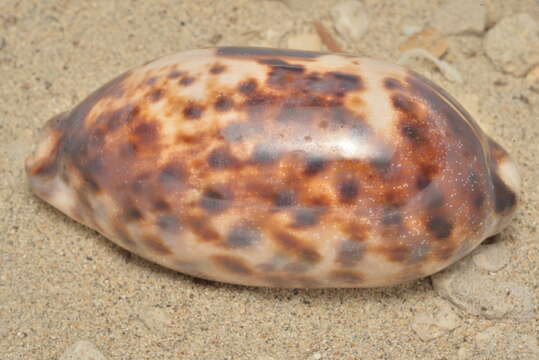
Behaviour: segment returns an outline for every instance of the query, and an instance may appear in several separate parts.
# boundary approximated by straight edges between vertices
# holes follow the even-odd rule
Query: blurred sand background
[[[538,40],[539,4],[533,0],[457,1],[445,8],[446,1],[364,0],[351,29],[345,18],[330,16],[338,1],[204,0],[164,1],[119,0],[67,1],[0,0],[0,359],[251,359],[260,360],[299,359],[539,359],[537,306],[539,269],[538,232],[539,206],[539,69]],[[472,256],[438,276],[387,289],[307,290],[246,288],[199,280],[161,268],[125,251],[37,199],[28,191],[22,165],[35,141],[38,128],[54,114],[69,109],[96,88],[126,69],[157,57],[182,50],[219,45],[253,45],[326,49],[312,25],[318,19],[346,52],[394,61],[401,57],[399,48],[413,33],[431,25],[440,26],[439,56],[461,74],[463,83],[451,81],[430,62],[423,59],[410,60],[408,66],[439,83],[464,104],[484,129],[507,148],[520,165],[523,183],[522,204],[513,223],[491,245],[482,245]],[[457,24],[450,14],[471,14],[469,19]],[[486,37],[499,26],[489,45]],[[484,13],[469,10],[479,3]],[[514,14],[528,14],[515,20]]]

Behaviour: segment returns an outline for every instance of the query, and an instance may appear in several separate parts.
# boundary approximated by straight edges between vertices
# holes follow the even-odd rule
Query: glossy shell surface
[[[164,266],[194,276],[236,284],[278,287],[364,287],[387,286],[429,275],[462,258],[486,238],[506,227],[517,205],[519,178],[514,164],[498,144],[486,136],[461,106],[434,83],[404,68],[371,59],[342,55],[271,49],[234,47],[190,51],[162,58],[129,71],[100,88],[72,110],[48,121],[35,152],[25,163],[30,186],[37,195],[77,221],[91,227],[125,249]]]

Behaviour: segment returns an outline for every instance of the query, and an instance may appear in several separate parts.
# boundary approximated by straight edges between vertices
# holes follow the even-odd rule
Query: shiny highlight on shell
[[[274,287],[373,287],[393,285],[433,274],[463,257],[488,237],[500,232],[510,221],[518,204],[519,176],[506,151],[480,129],[467,112],[445,91],[416,73],[385,62],[351,56],[278,49],[231,47],[190,51],[158,59],[127,72],[100,88],[70,111],[54,117],[45,126],[35,152],[25,162],[29,183],[35,194],[75,220],[95,230],[122,247],[145,258],[185,274],[228,283]]]

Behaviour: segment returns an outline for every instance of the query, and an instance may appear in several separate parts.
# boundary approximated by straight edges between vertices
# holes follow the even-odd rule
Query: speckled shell
[[[464,256],[481,242],[507,225],[516,208],[519,178],[514,164],[498,144],[484,134],[463,108],[443,90],[418,74],[397,66],[366,58],[286,50],[233,47],[190,51],[158,59],[123,74],[96,91],[75,108],[48,121],[35,153],[26,161],[27,174],[34,193],[80,223],[93,228],[123,248],[162,265],[190,275],[229,283],[276,287],[370,287],[391,285],[433,274]]]

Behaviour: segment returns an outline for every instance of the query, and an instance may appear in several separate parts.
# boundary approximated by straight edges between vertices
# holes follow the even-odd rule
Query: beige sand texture
[[[365,31],[343,31],[347,20],[330,16],[338,0],[200,0],[166,1],[119,0],[69,1],[1,0],[0,11],[0,359],[257,359],[539,359],[537,306],[539,270],[539,69],[538,40],[539,4],[531,0],[448,1],[363,0],[357,20]],[[492,244],[483,247],[441,275],[386,289],[351,289],[305,290],[249,288],[198,280],[154,265],[121,249],[93,231],[78,224],[30,194],[25,178],[23,161],[34,145],[38,129],[52,116],[73,106],[96,88],[128,68],[176,51],[219,45],[301,46],[324,49],[312,24],[318,19],[346,52],[394,61],[401,55],[399,47],[414,30],[437,25],[448,48],[442,58],[461,74],[462,84],[449,79],[427,60],[411,59],[408,66],[439,83],[467,107],[487,133],[503,144],[519,163],[523,184],[522,203],[513,222]],[[491,31],[514,14],[528,14],[517,27],[508,22],[486,43]],[[478,13],[464,21],[457,14]]]

